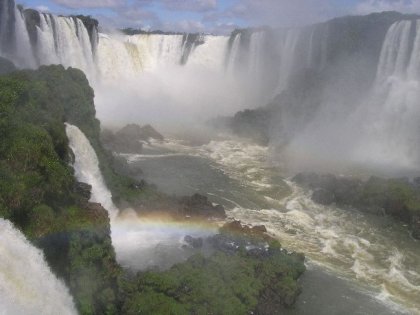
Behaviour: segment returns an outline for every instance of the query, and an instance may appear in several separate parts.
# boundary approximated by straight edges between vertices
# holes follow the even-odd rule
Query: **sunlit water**
[[[145,148],[144,154],[126,156],[132,167],[141,167],[145,177],[167,193],[182,195],[197,192],[205,193],[215,202],[221,203],[227,208],[229,216],[251,224],[263,224],[287,249],[306,253],[309,270],[302,280],[305,289],[293,314],[350,314],[420,314],[420,244],[410,237],[405,227],[388,219],[367,215],[359,212],[317,205],[311,201],[310,194],[283,177],[281,171],[270,162],[268,149],[260,146],[232,141],[214,141],[202,146],[190,146],[184,141],[168,140]],[[328,307],[324,303],[330,303]]]

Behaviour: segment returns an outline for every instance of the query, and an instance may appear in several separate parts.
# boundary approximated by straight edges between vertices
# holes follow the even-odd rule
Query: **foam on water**
[[[364,214],[354,210],[346,210],[317,204],[312,201],[308,192],[289,181],[285,181],[292,193],[283,198],[273,198],[271,191],[278,185],[284,185],[280,171],[270,165],[267,148],[234,141],[215,141],[201,147],[171,146],[172,152],[181,152],[195,156],[206,157],[217,164],[225,173],[241,182],[244,189],[257,190],[269,198],[272,208],[252,209],[242,207],[232,200],[226,205],[233,207],[227,212],[229,216],[250,224],[264,224],[270,233],[278,238],[283,246],[291,250],[304,252],[312,263],[332,271],[338,276],[355,282],[363,292],[367,292],[399,313],[420,314],[420,276],[420,250],[417,243],[398,225],[377,217]],[[223,198],[223,192],[218,197]]]

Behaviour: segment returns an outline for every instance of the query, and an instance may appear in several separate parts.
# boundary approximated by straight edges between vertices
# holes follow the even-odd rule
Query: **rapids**
[[[207,193],[213,201],[221,203],[227,207],[229,216],[250,224],[263,224],[287,249],[306,253],[308,260],[309,273],[307,282],[317,278],[336,286],[338,291],[343,290],[348,298],[362,301],[360,315],[367,311],[394,314],[419,314],[420,278],[420,249],[417,242],[410,237],[405,227],[386,218],[372,216],[355,211],[344,210],[334,207],[321,206],[311,201],[310,194],[290,181],[280,168],[271,161],[269,151],[266,147],[231,140],[215,141],[199,146],[190,146],[186,141],[168,140],[163,143],[156,143],[151,147],[146,147],[144,155],[125,155],[133,168],[138,167],[144,170],[146,179],[156,184],[168,193],[189,194],[196,192]],[[304,298],[310,300],[312,295],[318,293],[304,294]],[[165,180],[175,176],[174,182]],[[349,285],[356,289],[343,289]],[[385,305],[372,307],[376,303]],[[322,299],[332,298],[324,295]],[[315,303],[315,297],[311,303]]]

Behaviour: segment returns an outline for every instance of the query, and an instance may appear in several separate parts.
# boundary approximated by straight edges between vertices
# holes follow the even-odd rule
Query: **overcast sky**
[[[100,20],[101,24],[110,27],[127,27],[181,31],[217,33],[228,33],[236,27],[240,27],[266,25],[286,27],[313,23],[326,20],[333,17],[349,14],[364,14],[372,12],[391,10],[414,13],[420,13],[420,0],[15,0],[25,6],[59,14],[80,14],[91,15]]]

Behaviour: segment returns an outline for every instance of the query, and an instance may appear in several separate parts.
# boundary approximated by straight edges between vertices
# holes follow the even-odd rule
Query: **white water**
[[[107,210],[111,221],[118,215],[118,210],[112,200],[112,196],[104,181],[103,177],[99,168],[99,164],[97,156],[89,141],[79,128],[70,124],[66,124],[66,132],[69,139],[69,145],[75,155],[74,168],[76,177],[80,182],[89,183],[92,187],[91,201],[94,202],[101,203],[103,207]]]
[[[311,264],[318,265],[334,274],[351,282],[362,292],[371,296],[399,314],[420,314],[420,251],[419,244],[410,237],[407,228],[397,223],[379,217],[366,215],[357,211],[344,210],[331,206],[322,206],[314,203],[310,197],[310,192],[305,191],[288,180],[283,180],[284,176],[279,168],[270,161],[269,149],[257,145],[230,140],[222,141],[214,141],[199,147],[191,147],[180,141],[167,140],[153,145],[165,149],[166,159],[163,163],[169,163],[187,155],[200,158],[206,158],[229,177],[235,179],[241,188],[235,185],[230,187],[233,191],[242,190],[241,194],[231,194],[227,191],[213,189],[211,196],[227,202],[229,216],[248,224],[265,225],[271,234],[278,238],[283,246],[288,249],[305,253]],[[148,163],[145,157],[127,156],[132,163]],[[162,160],[162,155],[151,154],[151,159]],[[214,186],[224,187],[222,183],[215,182]],[[259,196],[264,197],[263,201],[255,196],[256,191]],[[256,208],[251,208],[248,204],[255,204]],[[194,181],[187,184],[194,185]]]
[[[53,275],[47,264],[41,251],[33,246],[24,236],[21,232],[14,228],[12,224],[8,221],[0,219],[0,313],[6,315],[31,315],[35,314],[52,315],[70,315],[77,314],[72,299],[65,285]]]
[[[264,224],[270,232],[277,236],[286,248],[304,252],[314,262],[330,269],[342,276],[375,288],[378,299],[381,299],[391,307],[400,307],[398,304],[408,308],[412,314],[420,314],[420,306],[418,298],[420,294],[420,248],[396,223],[391,229],[360,213],[329,207],[320,206],[311,201],[310,195],[292,183],[287,181],[293,192],[288,197],[279,199],[271,193],[273,186],[280,184],[275,180],[276,172],[272,167],[264,148],[245,144],[232,146],[231,142],[214,142],[209,146],[205,147],[210,157],[219,163],[223,169],[240,179],[247,187],[258,190],[261,194],[265,194],[272,203],[272,209],[261,210],[236,207],[228,215],[252,224]]]
[[[418,123],[420,119],[420,109],[419,104],[420,90],[420,21],[403,21],[393,24],[389,30],[384,42],[380,59],[375,86],[370,99],[366,104],[367,109],[360,108],[355,117],[363,117],[365,137],[356,149],[356,158],[372,161],[379,161],[388,165],[400,165],[407,168],[417,168],[420,161],[420,154],[416,147],[420,140]],[[415,31],[414,37],[411,36],[412,27]]]

